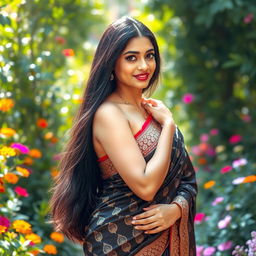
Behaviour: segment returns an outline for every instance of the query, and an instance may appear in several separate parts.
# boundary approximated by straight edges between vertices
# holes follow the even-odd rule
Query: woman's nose
[[[138,69],[141,70],[146,70],[148,68],[148,64],[143,58],[139,63]]]

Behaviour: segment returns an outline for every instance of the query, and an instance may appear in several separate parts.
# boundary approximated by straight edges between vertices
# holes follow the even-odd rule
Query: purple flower
[[[237,185],[243,183],[243,182],[245,178],[246,177],[239,177],[235,179],[232,181],[233,186],[234,185]]]
[[[237,168],[241,166],[243,166],[247,164],[247,160],[245,158],[241,158],[241,159],[234,160],[232,164],[233,168]]]
[[[218,245],[218,250],[221,251],[229,250],[232,246],[233,245],[232,241],[227,241],[223,243]]]
[[[28,154],[30,150],[29,149],[28,147],[20,143],[13,143],[11,146],[12,148],[17,149],[23,154]]]
[[[224,197],[216,197],[214,201],[212,203],[213,207],[214,206],[218,204],[224,200]]]
[[[218,134],[219,130],[216,128],[210,130],[210,135],[214,136]]]
[[[187,94],[184,94],[182,99],[185,104],[191,104],[189,103],[193,102],[194,98],[193,94],[189,93],[185,93]]]
[[[200,137],[200,141],[202,142],[206,142],[210,139],[209,138],[208,134],[202,134]]]
[[[215,247],[209,247],[205,248],[205,250],[203,252],[203,256],[210,256],[214,254],[216,250]]]
[[[229,215],[226,216],[226,217],[218,222],[218,228],[221,229],[225,228],[230,224],[232,217]]]

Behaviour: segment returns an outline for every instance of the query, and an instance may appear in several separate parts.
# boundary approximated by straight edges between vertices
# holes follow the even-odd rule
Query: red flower
[[[46,119],[41,118],[37,120],[37,126],[40,128],[44,128],[48,127],[48,124]]]
[[[67,57],[74,56],[74,50],[72,49],[63,49],[62,54]]]
[[[232,135],[229,139],[230,144],[235,144],[241,141],[242,140],[242,136],[238,134],[234,134],[236,135]]]
[[[66,40],[64,38],[60,36],[56,36],[55,39],[57,43],[62,45],[66,43]]]
[[[225,174],[223,173],[230,172],[232,170],[232,166],[228,166],[230,165],[223,167],[220,171],[220,173]]]
[[[17,194],[24,197],[28,197],[29,195],[26,189],[19,186],[16,186],[14,190]]]

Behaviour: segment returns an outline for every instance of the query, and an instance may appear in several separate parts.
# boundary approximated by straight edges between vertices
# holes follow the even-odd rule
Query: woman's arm
[[[162,129],[155,152],[153,156],[147,164],[136,142],[132,133],[128,122],[121,110],[115,105],[111,103],[105,103],[100,106],[95,115],[93,126],[94,135],[103,148],[122,178],[123,178],[125,182],[135,194],[144,200],[151,201],[163,182],[166,176],[170,162],[170,155],[175,127],[171,113],[160,101],[156,101],[158,105],[154,107],[149,105],[146,106],[147,111],[151,113],[156,120],[162,125]]]

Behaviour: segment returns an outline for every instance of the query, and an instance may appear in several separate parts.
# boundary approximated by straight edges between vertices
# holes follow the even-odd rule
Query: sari
[[[171,153],[171,159],[168,172],[163,183],[152,201],[145,201],[134,194],[120,176],[107,155],[98,159],[99,165],[102,171],[103,183],[96,200],[94,208],[85,230],[85,237],[83,245],[84,255],[103,256],[103,255],[114,256],[123,256],[127,255],[132,256],[169,256],[189,256],[196,255],[196,248],[194,232],[194,228],[195,204],[197,191],[197,187],[194,169],[184,144],[183,136],[178,127],[176,125]],[[170,204],[172,203],[178,204],[182,210],[182,216],[168,229],[155,234],[146,234],[141,230],[136,230],[131,223],[133,216],[143,212],[143,208],[148,207],[153,204]],[[144,157],[147,163],[154,154],[161,131],[161,125],[149,115],[139,132],[133,135]]]

